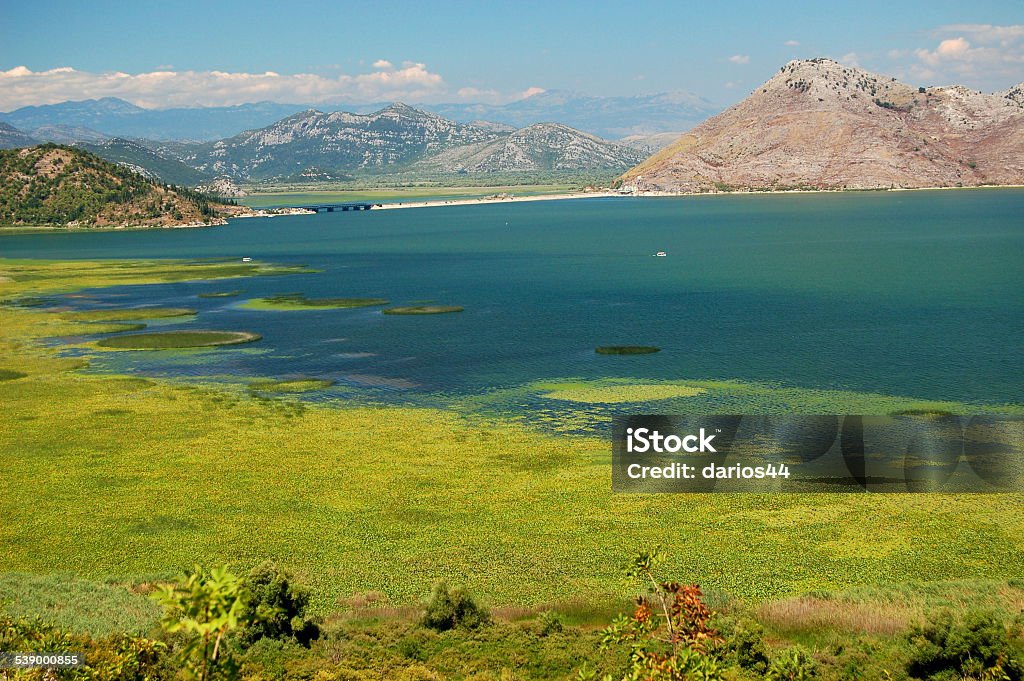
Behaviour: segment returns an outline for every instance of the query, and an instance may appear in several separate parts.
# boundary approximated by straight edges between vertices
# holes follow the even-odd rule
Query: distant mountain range
[[[102,99],[64,102],[57,104],[25,107],[0,115],[0,120],[21,130],[52,129],[49,135],[65,135],[56,142],[82,141],[99,142],[95,139],[67,139],[68,130],[78,129],[78,134],[162,140],[212,141],[233,136],[247,130],[262,128],[293,114],[310,109],[309,105],[262,102],[234,106],[160,109],[145,109],[120,99],[108,97]],[[594,97],[558,90],[544,92],[505,105],[461,104],[416,105],[423,109],[460,123],[487,121],[518,128],[540,123],[561,123],[609,140],[632,135],[686,130],[721,110],[710,102],[693,94],[681,92],[629,97]],[[322,106],[326,112],[344,111],[365,114],[385,108],[386,103]]]
[[[686,131],[722,109],[706,99],[690,93],[677,92],[625,97],[594,97],[561,90],[550,90],[505,105],[461,104],[425,105],[421,107],[456,121],[488,120],[509,124],[519,128],[538,123],[560,123],[608,139],[618,139],[631,135],[649,135],[653,133]]]
[[[630,147],[612,143],[561,124],[545,123],[533,125],[498,136],[493,140],[454,147],[446,151],[431,155],[415,164],[414,169],[446,173],[512,172],[529,171],[597,171],[629,166],[645,158],[647,154]]]
[[[103,158],[134,170],[152,180],[158,180],[165,183],[188,187],[195,187],[211,180],[214,176],[191,167],[172,155],[151,148],[137,141],[114,138],[95,143],[79,143],[75,146],[91,152]]]
[[[398,102],[370,114],[308,110],[288,117],[269,126],[215,142],[198,145],[168,145],[164,149],[177,155],[185,164],[207,175],[226,176],[239,181],[294,177],[314,167],[321,174],[378,174],[408,171],[451,173],[483,173],[503,171],[622,171],[639,161],[645,154],[560,125],[538,125],[519,130],[489,123],[459,123]]]
[[[102,99],[64,102],[58,104],[24,107],[8,113],[0,113],[0,120],[22,130],[31,130],[52,126],[63,126],[67,128],[82,128],[111,137],[130,137],[163,140],[174,139],[204,141],[227,137],[248,129],[262,127],[308,107],[264,102],[224,107],[146,109],[117,98],[107,97]]]
[[[401,173],[459,174],[506,172],[600,172],[612,175],[636,164],[647,155],[643,150],[610,142],[560,124],[536,124],[519,130],[507,124],[481,121],[461,123],[398,102],[368,114],[308,110],[294,114],[266,126],[211,143],[112,138],[87,127],[58,124],[37,127],[29,134],[0,122],[0,148],[23,147],[45,142],[70,143],[149,177],[180,186],[198,186],[221,176],[234,181],[272,180],[290,182],[345,181],[357,176]]]
[[[1000,93],[986,94],[960,86],[920,88],[826,59],[792,61],[743,101],[703,123],[618,179],[622,186],[642,191],[688,192],[808,188],[813,189],[861,189],[1024,184],[1024,83]]]
[[[0,122],[0,149],[5,149],[25,147],[34,145],[40,143],[36,139],[20,130],[8,124]]]

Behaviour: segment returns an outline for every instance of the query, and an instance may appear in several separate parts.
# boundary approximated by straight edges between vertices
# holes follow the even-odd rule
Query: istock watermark
[[[739,415],[696,416],[664,415],[619,416],[613,422],[613,491],[628,493],[741,492],[1024,492],[1024,418],[986,415],[908,414],[891,416],[833,415],[747,416]]]

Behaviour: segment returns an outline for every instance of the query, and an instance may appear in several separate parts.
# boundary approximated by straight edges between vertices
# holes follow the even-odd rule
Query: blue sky
[[[1024,0],[892,0],[755,2],[747,0],[708,2],[266,2],[169,0],[121,2],[46,0],[0,0],[0,111],[28,104],[115,94],[145,106],[228,104],[261,99],[302,103],[381,101],[508,101],[542,89],[567,89],[595,95],[628,95],[685,89],[724,105],[742,98],[792,58],[826,56],[922,85],[961,83],[984,90],[1003,89],[1024,80]]]

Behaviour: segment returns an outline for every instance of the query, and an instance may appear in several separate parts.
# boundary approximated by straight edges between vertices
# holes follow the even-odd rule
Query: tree
[[[636,679],[675,681],[711,681],[721,678],[721,670],[716,660],[707,653],[710,646],[721,642],[719,635],[710,625],[712,612],[703,601],[703,594],[698,585],[683,585],[676,582],[659,581],[655,576],[655,570],[664,560],[663,554],[656,550],[639,552],[625,572],[629,580],[642,586],[646,592],[637,597],[635,610],[631,616],[619,615],[604,632],[602,647],[606,649],[616,644],[629,644],[629,670],[622,681],[632,681]]]
[[[458,588],[450,590],[446,583],[440,582],[434,586],[430,597],[427,602],[424,614],[421,620],[423,626],[440,631],[445,631],[459,627],[474,629],[490,623],[490,616],[487,610],[478,604],[468,592]]]
[[[249,622],[242,635],[244,643],[253,643],[261,638],[292,639],[308,648],[311,641],[319,637],[320,631],[316,623],[305,615],[310,595],[307,589],[296,583],[292,575],[268,560],[253,569],[245,579],[245,586],[251,595],[245,607],[245,617]]]
[[[184,576],[179,584],[165,586],[155,593],[154,598],[166,609],[161,623],[167,632],[181,634],[186,641],[179,652],[187,677],[199,681],[237,678],[238,665],[226,644],[226,638],[231,632],[249,624],[246,613],[248,594],[241,579],[230,572],[226,566],[209,570],[197,566]]]

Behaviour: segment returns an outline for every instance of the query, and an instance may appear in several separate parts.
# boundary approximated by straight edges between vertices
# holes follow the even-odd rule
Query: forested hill
[[[225,214],[237,209],[193,191],[155,182],[129,169],[77,148],[48,144],[34,147],[0,151],[0,225],[35,225],[81,227],[157,226],[192,226],[221,223]]]

